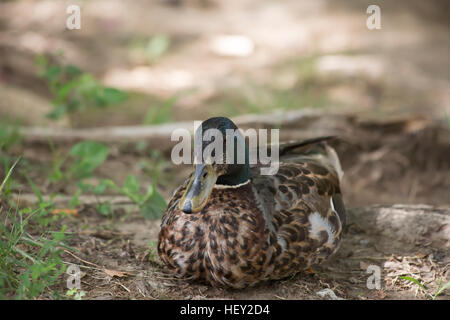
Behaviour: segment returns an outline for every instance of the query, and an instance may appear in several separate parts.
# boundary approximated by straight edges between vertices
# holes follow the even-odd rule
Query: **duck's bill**
[[[197,164],[195,167],[195,171],[189,182],[186,190],[182,198],[179,203],[179,209],[186,213],[193,213],[201,211],[205,206],[217,180],[218,176],[212,165],[208,164]]]

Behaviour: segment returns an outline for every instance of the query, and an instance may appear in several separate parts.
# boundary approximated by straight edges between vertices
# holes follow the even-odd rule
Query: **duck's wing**
[[[251,168],[252,183],[259,207],[264,214],[267,226],[272,230],[276,229],[280,237],[286,237],[279,232],[284,228],[291,231],[293,225],[302,225],[305,229],[306,237],[317,235],[319,229],[323,229],[328,232],[327,242],[332,243],[331,238],[339,239],[342,229],[346,222],[346,214],[340,188],[340,181],[343,174],[338,156],[333,148],[325,142],[335,137],[322,137],[318,138],[284,144],[280,148],[280,165],[277,174],[270,176],[261,175],[259,165]]]
[[[331,147],[324,145],[324,154],[318,153],[299,155],[288,159],[292,162],[282,162],[277,174],[272,176],[260,175],[258,168],[252,168],[252,186],[256,204],[264,216],[265,224],[270,236],[269,241],[273,249],[272,254],[273,266],[268,267],[266,276],[270,278],[278,278],[288,275],[294,270],[300,270],[313,264],[320,263],[337,250],[346,221],[346,212],[340,189],[338,172],[334,168],[334,154],[329,155]]]
[[[279,162],[292,163],[311,161],[319,162],[322,165],[326,166],[327,169],[337,172],[339,179],[342,179],[343,172],[340,163],[339,159],[334,149],[327,144],[327,142],[338,138],[335,136],[324,136],[320,137],[296,141],[291,141],[277,144],[273,144],[278,147]],[[262,152],[266,155],[271,154],[272,144],[262,146],[267,149]],[[259,146],[257,148],[249,150],[258,158],[260,154]],[[258,164],[251,164],[251,168],[260,168],[265,166]]]
[[[286,144],[280,145],[280,162],[291,163],[310,163],[324,167],[331,173],[335,173],[340,183],[343,176],[343,171],[337,153],[327,142],[338,137],[332,136],[310,139],[298,142],[293,142]]]
[[[338,138],[335,136],[324,136],[320,137],[297,141],[292,141],[278,144],[279,156],[279,163],[314,163],[320,166],[324,166],[328,170],[336,173],[339,181],[342,179],[343,171],[338,157],[336,152],[327,142]],[[252,164],[253,171],[258,172],[254,170],[267,166],[259,164]],[[271,153],[271,144],[264,146],[266,155]],[[250,152],[255,152],[256,155],[260,155],[259,147],[256,149],[250,150]]]

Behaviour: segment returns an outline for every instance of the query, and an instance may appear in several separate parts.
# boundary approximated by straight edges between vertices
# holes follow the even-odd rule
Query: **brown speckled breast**
[[[214,285],[232,286],[243,287],[253,283],[262,276],[268,248],[267,238],[268,234],[262,214],[254,211],[250,204],[254,202],[250,183],[235,189],[214,189],[210,197],[210,201],[201,212],[189,214],[183,212],[177,208],[178,200],[168,205],[170,213],[161,229],[158,248],[159,254],[164,262],[181,277],[191,279],[202,279]],[[250,202],[239,201],[243,197]],[[180,188],[181,193],[184,188]]]

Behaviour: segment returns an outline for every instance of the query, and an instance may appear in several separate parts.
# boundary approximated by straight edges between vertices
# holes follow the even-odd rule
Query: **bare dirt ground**
[[[156,238],[158,229],[153,223],[145,222],[138,216],[130,217],[125,224],[119,225],[111,231],[98,219],[83,212],[83,217],[91,226],[94,221],[97,225],[97,230],[90,230],[76,236],[73,241],[81,251],[76,258],[67,254],[67,261],[83,266],[82,286],[89,299],[114,299],[119,298],[130,299],[321,299],[317,292],[327,288],[331,289],[339,299],[421,299],[428,298],[416,286],[398,277],[402,275],[419,277],[433,294],[441,278],[448,279],[448,264],[450,263],[448,251],[432,244],[430,233],[420,237],[412,244],[394,235],[389,236],[367,224],[358,224],[355,215],[367,213],[371,210],[379,210],[380,207],[366,209],[353,209],[350,218],[351,222],[338,254],[323,265],[313,268],[313,272],[302,272],[286,280],[262,283],[254,287],[241,290],[233,290],[221,289],[174,279],[164,272],[164,268],[157,256],[154,248],[149,250],[147,244]],[[381,267],[381,290],[370,290],[367,286],[367,280],[370,275],[366,271],[370,265]],[[113,278],[102,270],[103,266],[119,272],[119,277]],[[448,225],[449,206],[439,209],[447,218]],[[415,210],[427,210],[426,206],[415,206]],[[437,299],[450,299],[449,295],[443,294]],[[437,212],[437,208],[431,208],[431,212]],[[412,207],[404,207],[410,212]],[[327,295],[326,299],[333,298]]]
[[[365,26],[367,1],[280,1],[233,0],[204,6],[202,1],[181,1],[181,5],[173,6],[166,1],[93,1],[83,2],[83,27],[75,33],[64,29],[66,1],[21,1],[0,3],[0,115],[19,119],[23,125],[66,126],[65,121],[51,122],[44,115],[52,108],[48,88],[36,75],[34,55],[63,49],[66,60],[91,72],[106,84],[132,91],[132,99],[122,106],[78,116],[74,123],[77,128],[141,124],[143,117],[152,104],[187,90],[188,94],[176,102],[170,112],[170,121],[202,119],[215,115],[234,115],[311,107],[337,119],[316,123],[323,134],[333,127],[342,138],[334,143],[345,170],[343,192],[350,216],[341,247],[336,255],[323,265],[285,280],[265,283],[243,290],[226,290],[175,280],[167,274],[156,253],[155,247],[160,221],[146,221],[138,211],[117,207],[112,218],[106,218],[89,206],[79,207],[79,217],[67,217],[64,222],[73,234],[69,244],[80,252],[65,255],[65,262],[78,264],[83,270],[82,287],[88,299],[323,299],[316,292],[328,288],[342,299],[424,299],[428,297],[417,286],[398,277],[404,275],[421,279],[432,294],[442,278],[444,284],[449,281],[450,251],[449,225],[450,155],[449,128],[446,114],[450,114],[450,48],[448,18],[439,10],[416,1],[380,1],[383,28],[378,31],[369,31]],[[136,174],[144,185],[150,185],[152,176],[147,172],[156,163],[149,159],[150,150],[129,152],[113,146],[115,151],[98,171],[97,180],[107,176],[121,185],[128,174]],[[49,184],[44,173],[52,156],[49,146],[32,144],[12,152],[26,156],[31,167],[30,177],[47,193],[71,194],[74,186]],[[254,50],[249,56],[238,58],[222,56],[212,51],[210,43],[223,34],[242,34],[253,42]],[[425,228],[409,239],[398,229],[387,234],[374,215],[389,210],[399,213],[403,209],[413,213],[440,217],[431,224],[408,215],[402,223],[404,230],[416,230],[420,222]],[[168,34],[171,39],[171,49],[154,64],[147,63],[140,47],[133,44],[156,34]],[[191,168],[175,166],[165,159],[159,186],[166,199]],[[381,267],[382,284],[379,290],[367,289],[368,265]],[[450,299],[449,290],[437,299]],[[102,268],[121,272],[107,274]],[[23,192],[31,192],[24,182]],[[160,149],[156,144],[148,149]]]

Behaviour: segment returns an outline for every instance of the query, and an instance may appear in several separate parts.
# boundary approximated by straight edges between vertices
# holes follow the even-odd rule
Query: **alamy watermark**
[[[171,141],[180,141],[173,148],[171,154],[171,159],[174,164],[199,164],[203,163],[228,164],[244,164],[246,160],[245,137],[248,139],[248,156],[249,164],[262,164],[260,171],[262,175],[273,175],[278,172],[279,164],[279,129],[261,129],[257,130],[253,129],[242,130],[226,129],[225,136],[220,130],[213,128],[204,131],[196,129],[201,125],[202,121],[194,121],[194,156],[192,160],[192,139],[189,130],[180,128],[173,131],[171,135]],[[268,134],[270,130],[270,146],[268,143]]]
[[[81,274],[79,266],[74,264],[70,264],[67,269],[66,272],[68,275],[66,285],[68,289],[76,289],[80,290],[81,286]]]
[[[375,265],[369,265],[366,270],[366,273],[371,275],[367,278],[367,280],[366,284],[368,289],[373,290],[373,289],[380,290],[381,288],[381,269],[379,266]]]
[[[366,25],[369,30],[380,29],[381,29],[381,10],[379,6],[377,5],[371,5],[367,7],[366,13],[371,15],[366,19]]]
[[[66,13],[70,15],[66,18],[66,28],[70,30],[81,29],[81,11],[80,6],[76,5],[69,5],[66,10]]]

